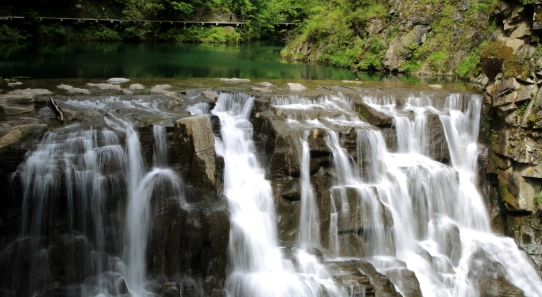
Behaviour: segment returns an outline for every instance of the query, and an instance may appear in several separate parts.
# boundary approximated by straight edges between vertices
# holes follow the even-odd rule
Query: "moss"
[[[535,204],[537,207],[541,205],[542,203],[542,193],[538,193],[540,194],[535,194],[533,199],[534,199]]]
[[[442,51],[438,51],[431,53],[427,59],[427,63],[432,71],[437,72],[444,72],[446,69],[446,65],[450,56],[450,55],[447,51],[441,50]]]
[[[540,119],[538,117],[535,113],[531,113],[533,114],[529,115],[528,120],[529,124],[534,125],[532,126],[536,126]]]
[[[503,42],[499,41],[495,41],[484,45],[480,48],[480,57],[482,58],[503,59],[503,65],[502,69],[504,77],[508,78],[515,77],[519,77],[526,78],[530,72],[530,63],[526,63],[526,57],[520,57],[516,55],[511,47],[506,46]]]
[[[522,118],[524,117],[526,109],[530,102],[531,101],[524,101],[517,105],[518,108],[516,112],[518,116],[520,116]]]
[[[454,69],[455,73],[459,75],[459,77],[464,78],[468,78],[473,76],[480,71],[480,69],[479,65],[480,59],[477,50],[473,50],[470,54],[464,57],[460,63]]]
[[[507,185],[502,179],[502,174],[499,174],[498,188],[497,189],[501,198],[503,202],[509,205],[513,208],[517,208],[518,206],[517,201],[514,196],[515,195],[512,195],[508,189]]]

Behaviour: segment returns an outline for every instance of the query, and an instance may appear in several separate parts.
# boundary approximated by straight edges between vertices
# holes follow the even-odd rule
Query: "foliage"
[[[530,101],[524,101],[519,104],[518,105],[517,115],[523,118],[523,117],[525,114],[527,106],[529,105]]]
[[[194,11],[194,7],[191,4],[183,2],[178,2],[172,1],[171,4],[173,8],[174,9],[180,11],[185,14],[189,14],[193,12]]]
[[[540,206],[542,203],[542,193],[538,193],[540,194],[535,194],[534,197],[534,201],[536,205],[536,206]]]
[[[88,26],[82,26],[67,38],[71,40],[80,41],[118,41],[122,40],[121,36],[117,31],[102,24],[92,24]]]
[[[129,20],[137,20],[152,19],[156,17],[159,12],[165,9],[165,7],[160,0],[115,0],[120,3],[121,3],[124,8],[122,12],[125,18]]]
[[[468,78],[474,76],[475,73],[480,70],[478,69],[480,59],[477,50],[473,50],[469,55],[465,56],[461,62],[456,66],[455,71],[461,78]]]
[[[40,40],[49,41],[56,41],[61,40],[65,37],[66,33],[64,28],[60,23],[56,23],[52,25],[39,25],[37,28],[37,35]]]
[[[4,24],[0,26],[0,42],[13,42],[22,41],[26,39],[27,37],[21,34],[18,30],[11,28],[10,28],[6,25]]]
[[[156,38],[160,41],[180,43],[190,42],[209,43],[236,44],[242,40],[240,35],[236,30],[231,27],[205,27],[194,26],[183,29],[184,28],[173,28],[165,32],[159,34]]]

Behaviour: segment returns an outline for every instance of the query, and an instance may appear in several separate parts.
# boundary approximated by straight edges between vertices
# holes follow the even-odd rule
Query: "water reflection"
[[[345,80],[361,79],[366,80],[380,80],[380,75],[358,72],[347,69],[339,69],[327,66],[289,63],[280,60],[281,45],[275,44],[256,43],[240,45],[153,44],[108,43],[87,43],[83,44],[0,44],[0,77],[29,76],[35,78],[103,78],[119,76],[134,78],[150,77],[157,78],[201,78],[226,77],[280,79],[301,79],[322,80],[326,79]]]

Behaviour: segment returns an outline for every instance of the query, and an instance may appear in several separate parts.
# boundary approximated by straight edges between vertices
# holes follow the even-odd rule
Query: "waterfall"
[[[344,263],[354,263],[356,273],[362,273],[358,263],[369,263],[390,279],[398,292],[409,296],[415,274],[423,296],[482,296],[484,281],[497,281],[520,288],[526,296],[542,296],[542,281],[526,255],[512,240],[491,232],[489,215],[477,186],[478,137],[482,99],[479,95],[449,94],[442,102],[419,92],[406,98],[362,96],[361,101],[394,120],[385,137],[380,130],[363,121],[353,109],[353,102],[340,93],[312,99],[295,96],[272,99],[270,110],[260,112],[267,130],[279,123],[288,135],[282,139],[291,145],[290,153],[299,157],[299,173],[272,184],[258,155],[250,117],[255,99],[249,95],[221,93],[212,112],[206,102],[186,107],[191,114],[215,115],[220,121],[220,135],[215,135],[215,153],[223,159],[223,190],[230,222],[225,292],[232,297],[274,297],[365,296],[365,285],[348,278],[350,272],[332,270]],[[22,212],[19,236],[0,253],[0,266],[5,267],[8,280],[0,279],[18,296],[42,296],[50,294],[91,297],[130,295],[144,297],[156,295],[153,285],[163,280],[161,275],[153,279],[148,258],[162,242],[149,244],[150,233],[161,225],[152,220],[167,211],[165,202],[179,203],[182,210],[174,215],[189,217],[171,230],[204,228],[204,218],[223,202],[186,206],[183,180],[167,164],[180,156],[174,154],[176,142],[168,149],[168,135],[164,126],[152,125],[152,145],[141,141],[137,131],[138,123],[132,111],[160,117],[159,121],[178,119],[179,115],[159,110],[157,103],[140,100],[124,101],[117,98],[104,98],[96,100],[67,100],[66,105],[92,110],[96,124],[93,128],[85,121],[46,133],[11,177],[21,198]],[[287,201],[299,214],[299,223],[290,243],[280,242],[275,205],[282,194],[272,192],[274,187],[280,189],[287,183],[298,185],[300,201]],[[71,278],[62,292],[54,290],[60,276]],[[182,281],[167,279],[168,287],[179,288]],[[204,286],[216,280],[214,275],[207,275]],[[396,141],[396,150],[386,148],[390,141]],[[329,204],[329,214],[321,208]],[[152,146],[152,166],[149,159]]]
[[[315,100],[293,97],[273,100],[272,104],[286,112],[291,122],[301,126],[323,129],[327,134],[325,139],[333,157],[334,185],[330,192],[329,254],[339,261],[345,256],[365,258],[392,280],[399,292],[409,292],[408,283],[404,277],[407,268],[415,273],[424,296],[479,296],[481,292],[476,284],[477,277],[486,278],[499,273],[528,296],[540,296],[542,288],[540,278],[523,253],[516,246],[510,238],[504,238],[490,232],[488,215],[476,185],[478,127],[480,118],[481,96],[450,94],[445,103],[435,102],[422,94],[407,98],[403,106],[396,105],[396,98],[362,98],[366,104],[393,118],[397,136],[397,154],[388,151],[381,133],[360,123],[360,119],[345,107],[348,103],[342,96],[321,97]],[[435,117],[441,123],[450,157],[450,166],[431,159],[432,151],[428,148],[434,140],[429,133],[435,124]],[[357,130],[355,159],[343,146],[337,131],[346,131],[352,127]],[[308,115],[324,111],[329,117],[312,118]],[[487,273],[485,265],[497,267]],[[304,116],[299,116],[297,111],[303,111]],[[525,271],[519,271],[519,267],[525,267]],[[430,127],[429,116],[433,121]]]
[[[300,140],[302,149],[301,156],[301,206],[299,228],[299,243],[301,247],[307,247],[311,245],[317,245],[320,243],[319,232],[319,221],[317,205],[315,199],[314,190],[310,181],[310,153],[307,138],[309,135],[309,131],[303,131],[303,136]]]
[[[131,293],[136,296],[146,296],[150,294],[144,288],[146,281],[146,261],[145,256],[149,232],[152,223],[151,216],[151,200],[154,194],[159,193],[158,198],[163,199],[170,197],[175,197],[180,203],[184,199],[183,184],[179,177],[170,169],[164,169],[156,168],[144,176],[138,183],[129,201],[127,213],[127,224],[128,238],[126,264],[126,278],[128,287]]]
[[[164,168],[168,163],[168,154],[166,129],[162,126],[158,125],[153,125],[153,166],[159,168]]]
[[[108,127],[100,130],[78,124],[65,127],[45,134],[34,151],[28,153],[25,160],[14,174],[12,184],[21,184],[22,202],[22,218],[20,236],[13,244],[0,253],[0,263],[13,270],[10,288],[20,296],[44,295],[62,271],[59,267],[59,258],[68,270],[78,267],[67,275],[81,285],[65,287],[65,294],[72,296],[117,296],[130,293],[135,296],[148,296],[153,294],[146,291],[146,252],[147,242],[152,225],[151,211],[165,199],[173,199],[184,205],[184,184],[177,174],[167,167],[166,129],[156,124],[153,128],[153,163],[156,168],[146,174],[139,137],[131,120],[111,111],[121,107],[143,110],[150,109],[149,113],[158,113],[154,106],[139,101],[130,102],[107,98],[93,101],[82,101],[68,100],[69,104],[76,107],[90,107],[104,114],[103,125]],[[115,208],[126,220],[107,215],[106,207]],[[120,244],[122,259],[113,255],[108,255],[115,244]],[[106,242],[121,236],[123,227],[126,231],[125,241],[120,240],[112,245]]]
[[[101,258],[105,248],[104,219],[104,203],[108,196],[122,191],[124,181],[118,177],[119,170],[124,170],[127,159],[124,151],[116,134],[109,130],[81,129],[76,125],[63,131],[49,132],[45,135],[35,151],[29,153],[25,161],[14,175],[14,181],[21,180],[23,195],[23,212],[20,244],[31,243],[27,256],[31,258],[28,283],[31,285],[23,287],[19,278],[23,278],[23,264],[18,261],[25,261],[16,257],[12,259],[14,268],[13,285],[23,296],[29,296],[40,289],[52,276],[53,265],[50,261],[58,249],[74,249],[68,254],[64,255],[66,264],[77,265],[80,270],[76,275],[99,275],[107,270]],[[63,231],[63,243],[46,239],[56,232],[55,227]],[[65,221],[65,225],[55,226],[54,222],[59,219]],[[95,291],[102,291],[103,287],[96,287]]]
[[[212,113],[220,118],[223,143],[217,138],[217,152],[221,153],[225,160],[224,177],[224,193],[227,198],[231,222],[229,248],[229,256],[231,267],[225,286],[228,296],[244,297],[255,296],[319,296],[322,285],[330,296],[335,296],[338,292],[329,277],[313,256],[307,254],[301,250],[296,253],[299,265],[298,271],[294,268],[292,263],[283,257],[277,240],[276,219],[271,186],[258,162],[252,138],[252,124],[248,121],[254,98],[241,94],[221,94]]]

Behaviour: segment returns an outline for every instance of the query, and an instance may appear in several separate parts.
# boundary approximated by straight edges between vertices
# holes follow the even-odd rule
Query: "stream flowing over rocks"
[[[168,85],[149,87],[151,94],[119,95],[120,86],[90,85],[116,94],[53,96],[45,90],[0,94],[0,268],[0,296],[224,296],[241,297],[264,296],[409,296],[542,296],[539,262],[529,248],[492,231],[496,218],[490,199],[492,175],[486,180],[488,148],[477,142],[486,100],[482,95],[435,90],[360,88],[327,88],[320,96],[289,95],[277,96],[194,89],[180,92]],[[496,179],[517,181],[505,206],[520,215],[534,208],[513,193],[526,193],[520,182],[537,178],[537,165],[527,144],[504,145],[516,138],[495,139],[501,169]],[[48,96],[52,96],[64,114],[64,123],[59,122]],[[521,175],[511,168],[511,160],[525,165]],[[129,89],[138,92],[146,87],[133,84]],[[533,232],[523,228],[523,238]]]

